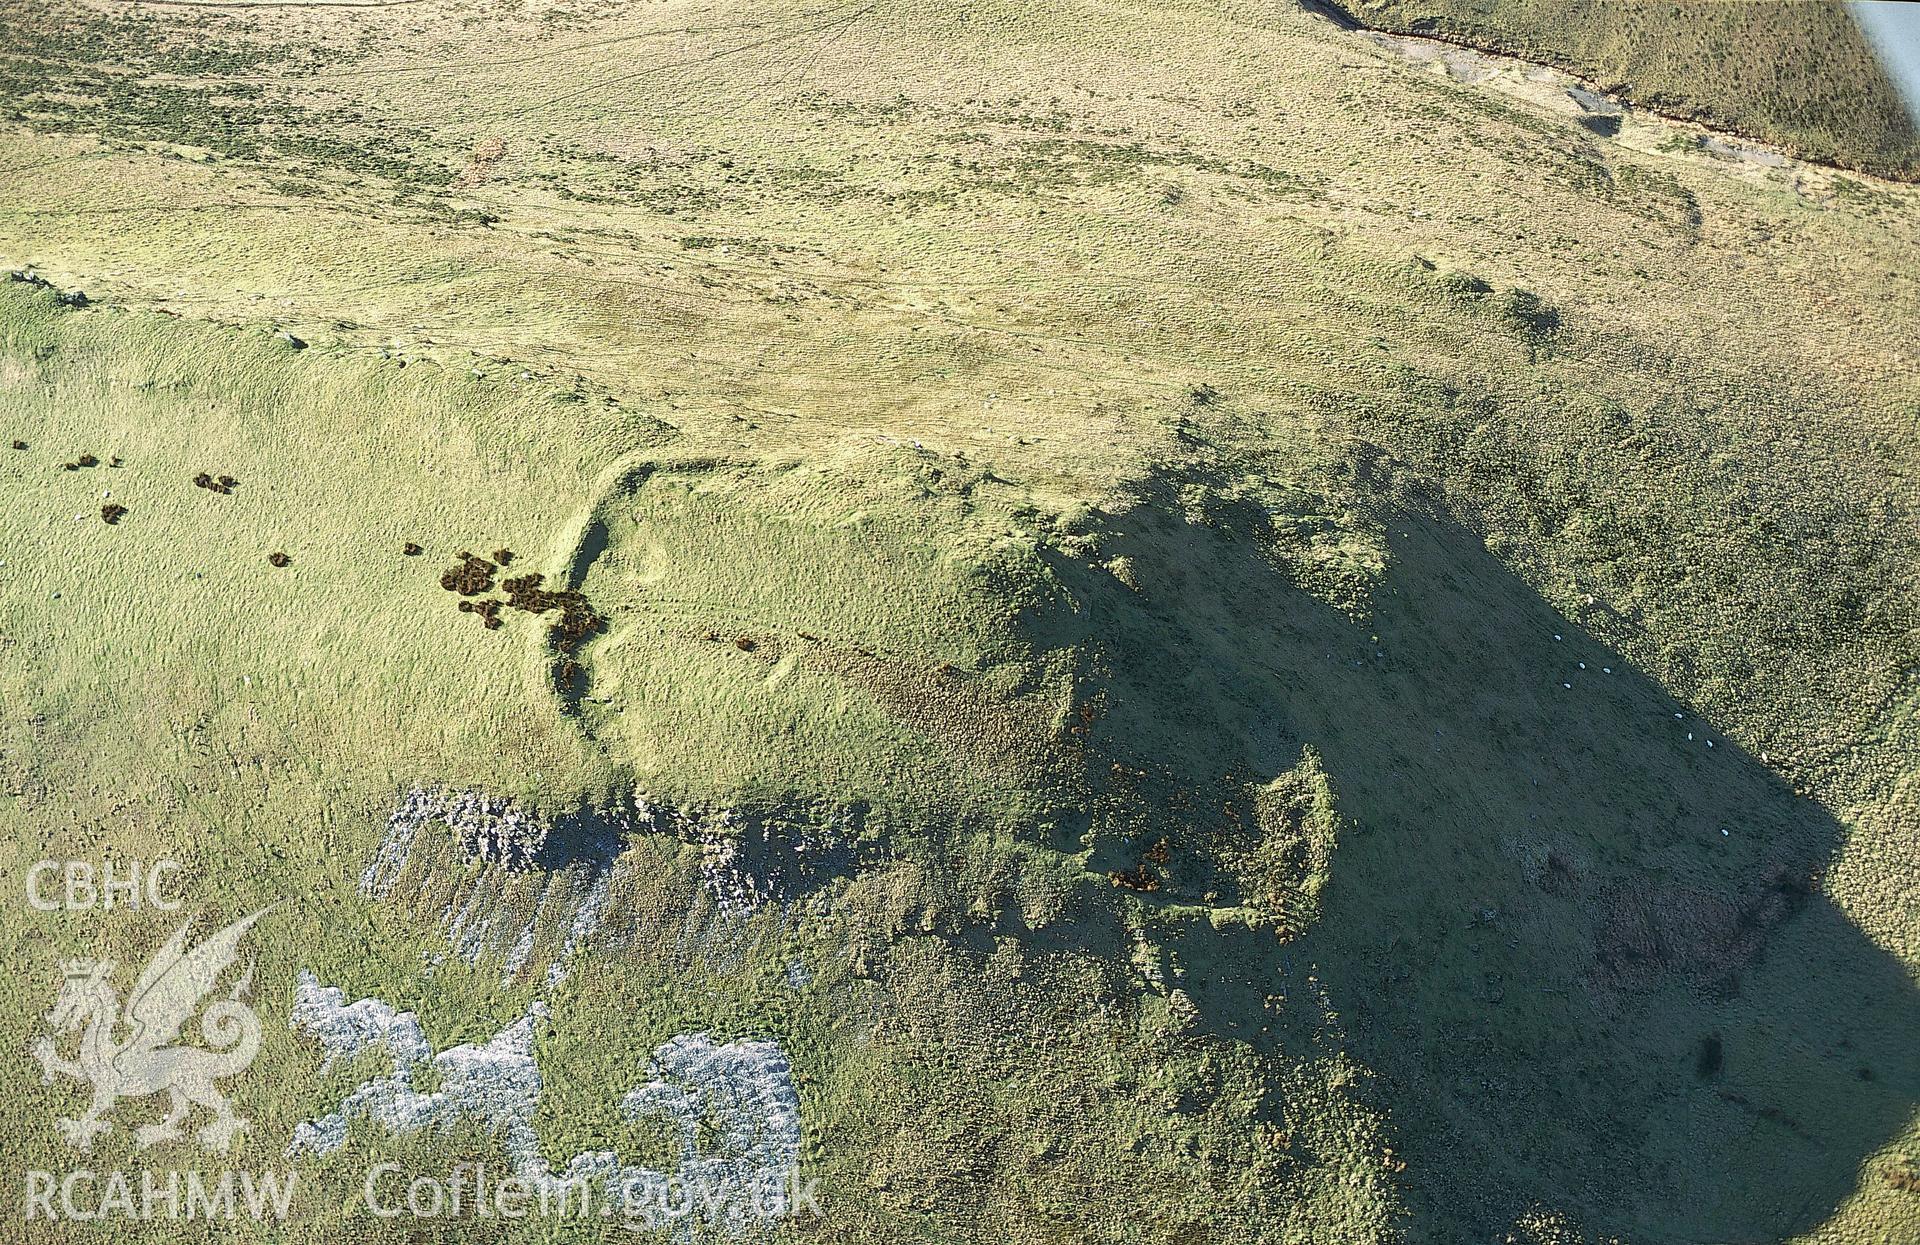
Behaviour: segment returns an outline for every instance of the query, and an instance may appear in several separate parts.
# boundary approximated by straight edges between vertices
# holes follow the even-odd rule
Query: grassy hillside
[[[0,284],[0,448],[0,571],[0,784],[14,879],[41,858],[181,859],[180,890],[209,924],[279,901],[256,937],[263,1053],[232,1089],[255,1123],[225,1164],[280,1165],[291,1134],[365,1078],[287,1024],[298,973],[417,1012],[433,1049],[486,1040],[541,1001],[542,1151],[660,1162],[670,1139],[615,1105],[674,1034],[778,1039],[790,1057],[826,1216],[782,1221],[775,1240],[1861,1243],[1920,1234],[1916,843],[1920,606],[1914,496],[1920,200],[1910,186],[1796,163],[1731,162],[1656,117],[1604,138],[1543,98],[1432,74],[1292,6],[661,5],[625,12],[431,3],[374,9],[8,9],[0,261],[36,274]],[[611,839],[607,911],[571,960],[550,897],[580,859],[509,872],[434,825],[390,891],[360,885],[404,791],[475,788]],[[308,1160],[289,1240],[597,1240],[600,1226],[380,1220],[357,1202],[370,1163],[426,1174],[503,1152],[483,1131],[397,1135],[360,1121],[338,1155]],[[131,974],[173,926],[144,911],[53,915],[13,906],[0,924],[30,978],[0,1001],[0,1046],[34,1042],[66,956],[113,954]],[[75,1163],[53,1125],[81,1091],[38,1085],[26,1060],[0,1119],[18,1167]],[[505,580],[535,573],[605,627],[514,609]],[[464,959],[456,913],[481,894],[490,931],[534,930],[525,965],[485,938]],[[153,1104],[125,1102],[89,1164],[151,1165],[130,1138]],[[484,559],[489,587],[464,598],[441,583]],[[167,1223],[152,1240],[219,1240],[217,1225]],[[62,1222],[45,1239],[105,1240],[121,1227]],[[773,898],[749,909],[715,882],[742,876]]]
[[[1797,0],[1787,3],[1714,0],[1676,4],[1640,0],[1603,4],[1555,0],[1490,3],[1485,0],[1355,0],[1339,7],[1374,29],[1447,38],[1564,68],[1641,105],[1778,144],[1807,158],[1909,180],[1920,175],[1920,133],[1869,46],[1838,0]]]

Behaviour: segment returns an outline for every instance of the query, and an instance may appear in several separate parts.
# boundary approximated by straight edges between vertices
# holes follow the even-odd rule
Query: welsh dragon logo
[[[248,1069],[259,1049],[259,1020],[241,998],[249,992],[253,967],[249,964],[226,998],[200,1006],[236,958],[241,939],[269,909],[264,908],[222,929],[188,951],[188,923],[182,925],[144,968],[128,999],[124,1024],[112,979],[117,965],[111,960],[75,959],[62,964],[65,980],[46,1022],[56,1035],[81,1031],[76,1059],[68,1060],[56,1053],[54,1038],[43,1036],[31,1048],[46,1085],[58,1074],[92,1084],[92,1101],[82,1116],[58,1120],[60,1132],[72,1146],[85,1152],[111,1126],[104,1117],[121,1098],[139,1098],[165,1092],[171,1103],[166,1118],[136,1130],[136,1142],[142,1149],[179,1138],[191,1105],[201,1107],[213,1115],[194,1135],[204,1150],[222,1152],[249,1126],[215,1084]],[[201,1047],[175,1044],[184,1026],[198,1011]],[[115,1035],[123,1026],[129,1032],[123,1041]]]

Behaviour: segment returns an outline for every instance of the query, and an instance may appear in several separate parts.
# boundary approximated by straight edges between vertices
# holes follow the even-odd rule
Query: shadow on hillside
[[[1036,638],[1093,646],[1089,677],[1107,707],[1091,741],[1104,773],[1111,761],[1144,775],[1127,792],[1143,834],[1121,829],[1126,818],[1095,827],[1095,861],[1122,863],[1152,836],[1176,836],[1167,871],[1174,891],[1184,868],[1212,867],[1183,853],[1178,827],[1290,764],[1303,746],[1321,755],[1344,818],[1320,919],[1301,939],[1215,931],[1201,920],[1173,939],[1204,1023],[1229,1038],[1297,1028],[1269,1011],[1271,995],[1303,994],[1313,973],[1345,1045],[1375,1074],[1371,1097],[1387,1113],[1418,1241],[1499,1240],[1532,1208],[1560,1208],[1591,1232],[1643,1242],[1772,1241],[1816,1227],[1857,1186],[1864,1161],[1909,1120],[1920,1096],[1920,995],[1902,966],[1872,944],[1820,893],[1820,874],[1842,830],[1817,807],[1557,613],[1483,549],[1468,530],[1416,505],[1389,517],[1391,563],[1363,627],[1290,584],[1262,549],[1273,530],[1267,509],[1229,502],[1205,527],[1182,522],[1170,497],[1149,500],[1103,532],[1103,556],[1125,555],[1136,589],[1082,561],[1055,562],[1082,606],[1065,633]]]

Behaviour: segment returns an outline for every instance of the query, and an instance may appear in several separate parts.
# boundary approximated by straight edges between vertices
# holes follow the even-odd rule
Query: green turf
[[[652,1163],[667,1143],[616,1110],[655,1045],[678,1033],[779,1038],[793,1059],[826,1216],[782,1225],[790,1240],[1896,1243],[1920,1233],[1920,1201],[1898,1178],[1920,1151],[1916,890],[1915,286],[1920,206],[1911,187],[1811,165],[1728,162],[1655,117],[1604,140],[1524,83],[1452,81],[1290,6],[746,8],[677,4],[628,13],[192,11],[137,17],[45,6],[7,13],[11,61],[0,257],[48,279],[0,283],[1,445],[0,574],[0,791],[13,879],[42,857],[180,859],[180,889],[209,924],[281,900],[256,939],[264,1053],[234,1090],[255,1122],[230,1164],[277,1165],[296,1122],[331,1109],[371,1065],[320,1072],[318,1046],[285,1026],[297,971],[418,1012],[434,1048],[487,1038],[543,997],[541,1141],[551,1161],[593,1148]],[[667,832],[635,837],[602,946],[557,985],[449,955],[441,907],[479,874],[438,837],[384,901],[356,887],[399,791],[473,785],[554,813],[633,797],[836,826],[844,835],[810,902],[728,917],[701,888],[701,847]],[[340,1156],[304,1163],[301,1210],[272,1240],[592,1240],[602,1226],[388,1222],[354,1209],[366,1166],[387,1157],[418,1173],[501,1153],[486,1135],[399,1138],[358,1125]],[[15,904],[0,919],[22,979],[0,1005],[0,1046],[28,1049],[69,955],[114,954],[130,974],[172,927],[149,912],[44,915]],[[438,582],[458,554],[503,548],[608,619],[570,654],[529,614],[487,631]],[[1,1121],[14,1167],[75,1162],[53,1127],[80,1091],[40,1087],[24,1054]],[[139,1166],[128,1102],[92,1164]],[[260,93],[228,115],[174,95],[183,84]],[[96,94],[77,79],[136,62],[155,72]],[[151,1240],[221,1240],[217,1226],[164,1224]],[[124,1230],[71,1223],[40,1239],[107,1240]]]

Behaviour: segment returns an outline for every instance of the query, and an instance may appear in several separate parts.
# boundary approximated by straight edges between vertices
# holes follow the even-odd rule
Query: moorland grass
[[[395,158],[207,142],[205,115],[64,96],[57,116],[13,122],[0,254],[92,296],[82,308],[29,281],[0,285],[0,439],[4,508],[0,748],[14,877],[42,855],[175,857],[206,921],[286,900],[263,931],[256,978],[270,1037],[245,1094],[256,1124],[238,1160],[264,1162],[369,1069],[333,1069],[282,1023],[297,970],[419,1012],[434,1046],[485,1039],[544,996],[542,1136],[552,1158],[604,1145],[637,1162],[662,1144],[616,1111],[655,1043],[682,1031],[781,1038],[801,1078],[809,1172],[825,1177],[830,1216],[781,1228],[792,1239],[1190,1239],[1869,1240],[1912,1235],[1920,1208],[1881,1173],[1918,1148],[1912,1054],[1914,645],[1912,190],[1804,165],[1747,169],[1425,73],[1296,11],[876,8],[713,10],[753,29],[640,15],[438,27],[414,13],[195,15],[237,51],[179,74],[269,79],[286,110],[256,109],[267,139],[351,105],[353,143],[384,139]],[[682,804],[862,815],[848,866],[792,912],[727,917],[702,890],[697,846],[640,835],[609,946],[554,986],[451,955],[432,898],[471,867],[445,848],[434,887],[376,903],[355,887],[398,791],[473,784],[551,810],[643,790]],[[485,629],[437,581],[457,554],[501,547],[608,618],[579,649],[580,683],[558,680],[549,615]],[[376,1155],[427,1173],[494,1143],[356,1131],[284,1238],[468,1239],[473,1226],[375,1223],[352,1205]],[[15,909],[2,926],[28,965],[106,951],[136,965],[167,932],[145,912],[70,921]],[[3,1119],[20,1152],[56,1162],[73,1087],[22,1092]],[[0,1044],[25,1049],[55,983],[41,976],[0,1007]],[[497,137],[506,152],[457,192],[410,168],[464,168]],[[594,1227],[498,1229],[506,1239],[592,1238]],[[98,1161],[135,1162],[123,1129]]]

